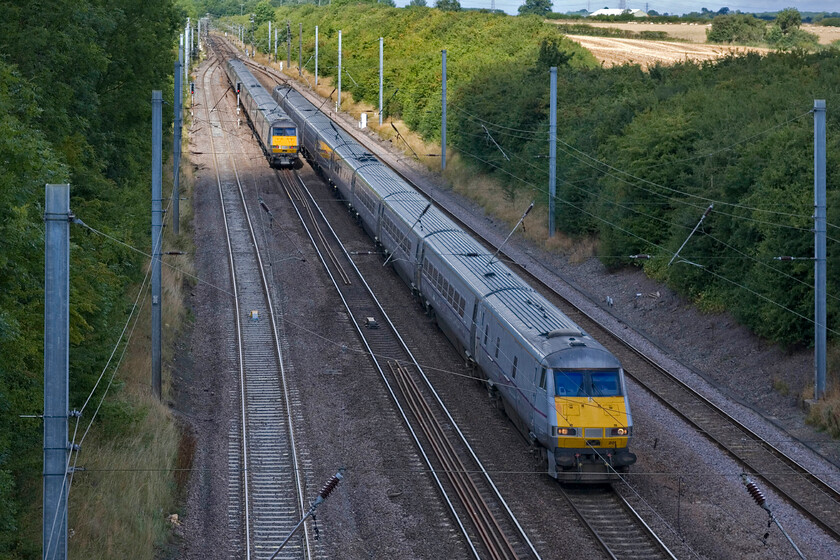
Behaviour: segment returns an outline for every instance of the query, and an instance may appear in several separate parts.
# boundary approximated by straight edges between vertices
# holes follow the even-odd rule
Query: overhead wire
[[[705,197],[656,183],[640,177],[615,167],[603,161],[580,150],[558,138],[558,143],[565,147],[564,153],[569,155],[578,154],[576,158],[584,164],[588,159],[596,163],[589,166],[615,178],[620,179],[615,175],[599,169],[594,164],[603,166],[616,173],[628,176],[634,180],[673,192],[687,197],[700,199],[703,203],[712,203],[755,212],[762,212],[790,217],[805,218],[811,217],[804,215],[777,211],[737,204]],[[798,120],[814,112],[810,110],[805,112],[732,144],[711,152],[679,160],[664,162],[645,167],[645,169],[680,163],[697,159],[702,159],[733,148],[748,141],[769,133]],[[515,134],[513,138],[532,140],[535,134],[548,136],[546,132],[511,128],[478,117],[461,108],[453,107],[457,111],[461,112],[484,125],[488,125],[501,130],[509,130],[523,133],[521,136]],[[638,187],[639,186],[626,180],[627,184]],[[475,136],[484,136],[476,131]],[[770,225],[775,225],[771,222],[761,222]],[[678,202],[685,203],[679,199],[673,199]],[[740,218],[747,218],[742,216],[734,216]]]
[[[664,247],[659,245],[623,228],[616,224],[602,217],[592,213],[569,201],[558,197],[564,204],[567,204],[573,208],[598,220],[643,242],[648,246],[654,246],[666,253],[674,254]],[[478,156],[462,150],[460,151],[465,155],[478,160],[487,165],[496,169],[525,184],[530,188],[536,190],[542,190],[542,188],[532,184],[518,176],[495,164]],[[781,306],[778,302],[772,302],[775,304]],[[779,274],[785,274],[782,270]],[[837,299],[834,295],[832,298]]]

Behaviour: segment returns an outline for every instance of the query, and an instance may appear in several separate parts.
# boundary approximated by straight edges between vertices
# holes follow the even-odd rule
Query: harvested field
[[[562,24],[579,24],[584,23],[593,27],[614,28],[639,33],[643,31],[659,31],[667,33],[669,38],[696,43],[706,43],[706,32],[710,25],[706,25],[690,23],[663,23],[633,22],[619,23],[571,20],[549,20],[553,23]],[[840,27],[806,25],[801,26],[803,30],[818,35],[820,44],[829,44],[840,39]]]
[[[751,51],[767,53],[767,48],[673,42],[572,35],[566,37],[579,43],[586,48],[605,66],[613,66],[627,63],[638,64],[645,68],[657,64],[672,64],[687,60],[701,61],[720,58],[732,53],[742,53]]]

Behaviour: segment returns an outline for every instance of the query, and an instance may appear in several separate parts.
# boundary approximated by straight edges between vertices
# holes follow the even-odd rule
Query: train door
[[[476,327],[474,333],[474,355],[480,366],[484,361],[488,353],[486,348],[489,335],[489,325],[487,319],[487,311],[485,306],[480,304],[478,299],[476,305],[479,308]]]
[[[477,320],[479,305],[479,301],[477,297],[474,297],[474,303],[471,316],[470,329],[469,346],[467,350],[470,358],[473,362],[477,360],[478,343],[477,336],[480,331],[477,326]]]

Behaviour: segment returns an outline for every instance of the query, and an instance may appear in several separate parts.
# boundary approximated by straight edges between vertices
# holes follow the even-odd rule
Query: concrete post
[[[442,50],[442,113],[441,136],[441,166],[442,172],[446,167],[446,104],[447,72],[446,68],[447,54],[447,50]]]
[[[160,264],[162,217],[161,199],[162,195],[161,181],[162,175],[162,95],[160,90],[153,90],[152,95],[152,176],[152,226],[151,230],[152,238],[152,278],[151,282],[152,298],[151,307],[152,383],[153,394],[160,399],[161,393],[161,268]]]
[[[380,37],[379,42],[379,125],[381,126],[383,122],[383,118],[382,114],[383,108],[383,42],[383,37]]]
[[[827,307],[826,284],[827,271],[826,250],[826,128],[826,100],[814,100],[814,157],[815,193],[815,320],[815,401],[824,398],[826,390],[826,339]]]
[[[266,51],[270,58],[271,45],[272,31],[272,23],[270,20],[268,23],[268,40],[267,49]]]
[[[47,184],[45,206],[45,293],[44,330],[44,423],[43,519],[42,548],[44,560],[65,560],[67,556],[67,493],[66,478],[69,454],[68,429],[69,399],[69,223],[69,184]]]
[[[337,93],[337,100],[336,111],[340,113],[341,103],[341,85],[342,63],[342,32],[340,29],[338,32],[338,70]]]
[[[318,26],[315,26],[315,85],[318,86],[318,53],[319,31]]]
[[[548,229],[549,237],[553,237],[555,233],[555,211],[556,179],[556,115],[557,109],[556,105],[557,101],[557,67],[551,67],[550,72],[550,111],[549,148],[549,218]]]
[[[179,235],[179,212],[180,190],[179,186],[180,178],[180,167],[182,132],[182,106],[183,88],[181,80],[181,61],[183,58],[183,50],[179,48],[179,52],[178,59],[175,63],[174,82],[174,100],[173,104],[174,118],[173,161],[173,231],[175,235]]]

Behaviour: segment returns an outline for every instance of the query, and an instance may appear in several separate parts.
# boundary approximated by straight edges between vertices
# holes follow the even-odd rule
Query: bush
[[[707,32],[707,42],[714,43],[732,43],[752,45],[763,42],[766,34],[766,23],[750,15],[740,14],[733,15],[720,15],[713,18],[711,27]]]

